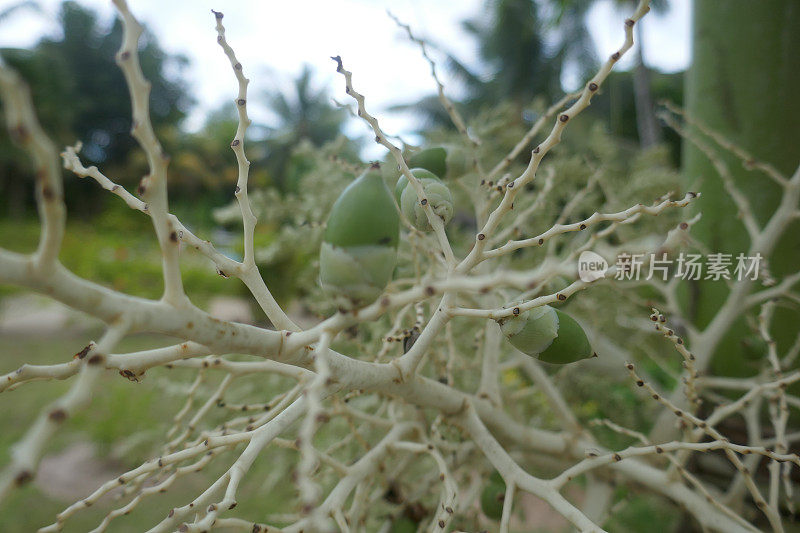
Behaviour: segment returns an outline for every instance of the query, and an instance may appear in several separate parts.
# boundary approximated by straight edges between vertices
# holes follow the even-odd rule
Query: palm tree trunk
[[[800,3],[795,0],[696,0],[694,5],[693,62],[686,79],[686,106],[689,114],[717,131],[762,161],[770,163],[789,176],[800,163],[800,101],[796,93],[800,82]],[[744,227],[736,218],[737,209],[723,188],[721,179],[706,156],[689,142],[684,142],[684,172],[691,190],[699,190],[702,194],[696,205],[703,217],[693,230],[695,237],[712,251],[732,254],[747,253],[750,242]],[[720,150],[720,154],[728,167],[735,183],[747,198],[758,224],[763,226],[781,201],[782,189],[760,172],[747,170],[740,160]],[[742,322],[733,325],[720,342],[712,361],[717,373],[740,375],[752,372],[744,357],[741,339],[750,329]],[[768,259],[772,274],[777,277],[800,269],[799,222],[788,228]],[[699,282],[690,309],[694,311],[694,320],[702,329],[714,316],[729,292],[723,282]],[[795,339],[800,313],[781,308],[775,315],[772,333],[782,350]]]
[[[636,59],[633,75],[634,98],[635,102],[638,134],[641,148],[649,148],[661,142],[661,134],[660,127],[656,118],[651,91],[650,72],[644,61],[643,55],[642,24],[637,24],[635,28],[637,32]]]

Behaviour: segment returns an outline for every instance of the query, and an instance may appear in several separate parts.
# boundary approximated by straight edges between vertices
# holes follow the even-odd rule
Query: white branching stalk
[[[11,138],[27,152],[34,163],[38,211],[41,221],[41,234],[37,251],[30,259],[31,268],[46,276],[56,266],[64,231],[66,212],[63,200],[63,187],[58,164],[57,150],[40,126],[33,107],[29,90],[16,72],[0,63],[0,88],[6,121],[6,127]]]
[[[352,82],[352,73],[344,68],[341,56],[331,57],[337,64],[337,71],[344,76],[346,84],[346,91],[358,104],[357,114],[367,122],[374,132],[376,142],[386,147],[394,157],[401,172],[414,188],[429,222],[433,229],[445,258],[450,268],[454,266],[456,261],[442,221],[433,211],[426,198],[422,184],[411,172],[399,148],[388,140],[387,136],[382,130],[376,118],[367,112],[365,105],[365,97],[354,89]]]
[[[429,55],[426,42],[414,35],[410,26],[401,22],[397,17],[389,13],[389,16],[394,20],[397,25],[405,31],[410,40],[418,44],[425,60],[428,62],[431,70],[431,75],[436,84],[438,97],[440,102],[448,114],[453,124],[472,150],[472,165],[479,175],[485,175],[480,161],[477,155],[477,148],[481,145],[480,140],[469,133],[467,126],[463,118],[455,106],[445,93],[445,87],[438,75],[435,62]]]
[[[167,182],[167,170],[169,158],[156,136],[151,122],[149,106],[151,83],[144,78],[139,62],[138,45],[143,29],[130,11],[125,0],[113,0],[123,20],[123,41],[116,57],[117,62],[125,77],[130,93],[132,108],[132,124],[131,133],[146,154],[150,173],[142,179],[137,192],[147,204],[162,253],[164,284],[164,301],[176,306],[188,305],[189,301],[183,290],[180,268],[180,252],[178,230],[168,215]]]
[[[255,263],[254,242],[254,231],[257,220],[252,210],[248,194],[248,184],[250,163],[247,159],[244,150],[245,134],[251,122],[247,114],[247,88],[250,81],[244,76],[242,64],[237,60],[234,52],[225,38],[225,30],[222,24],[223,14],[219,12],[214,12],[219,44],[228,58],[238,83],[239,90],[235,100],[238,116],[238,127],[234,138],[231,142],[231,147],[236,156],[238,167],[238,176],[235,195],[241,211],[244,236],[244,257],[242,263],[236,266],[235,273],[248,287],[268,317],[277,328],[295,330],[299,329],[288,317],[275,301],[261,276]]]
[[[592,166],[580,188],[555,199],[565,185],[557,170],[541,162],[558,145],[567,126],[586,109],[616,63],[633,46],[634,26],[650,7],[642,0],[624,24],[625,41],[578,93],[565,96],[491,161],[479,154],[480,139],[449,99],[425,42],[396,19],[427,60],[441,99],[470,155],[472,170],[456,183],[466,194],[478,229],[464,240],[432,211],[420,181],[410,171],[403,152],[368,111],[341,56],[334,57],[348,94],[397,171],[408,179],[433,230],[432,237],[410,227],[399,253],[404,270],[375,301],[354,310],[341,309],[304,330],[277,303],[257,267],[255,197],[248,191],[249,163],[245,151],[249,79],[226,38],[222,12],[214,12],[217,39],[237,81],[238,128],[231,143],[239,173],[234,193],[243,228],[243,261],[232,260],[192,232],[168,210],[167,193],[168,159],[155,135],[149,113],[149,82],[142,76],[137,49],[142,29],[124,0],[114,0],[125,32],[117,58],[130,92],[134,136],[147,158],[149,170],[134,195],[97,168],[82,164],[79,143],[62,151],[63,166],[77,177],[90,179],[151,219],[161,249],[164,291],[160,301],[134,297],[76,276],[57,261],[65,219],[57,151],[37,122],[27,90],[16,72],[0,65],[0,88],[9,134],[34,160],[42,234],[37,250],[29,255],[0,250],[0,282],[38,292],[103,321],[107,329],[98,342],[57,364],[27,363],[0,376],[0,399],[35,381],[71,380],[69,392],[43,410],[0,473],[0,503],[13,488],[31,480],[51,436],[91,401],[93,387],[105,372],[138,383],[149,373],[170,380],[169,368],[190,373],[172,421],[152,457],[68,506],[41,531],[60,531],[77,514],[120,489],[124,500],[106,513],[93,531],[102,531],[193,473],[209,481],[155,524],[136,525],[150,531],[207,531],[222,527],[243,531],[389,531],[401,521],[434,532],[483,527],[489,519],[477,503],[495,469],[506,485],[495,530],[513,530],[523,492],[541,499],[580,531],[604,531],[604,520],[614,516],[613,484],[629,484],[676,504],[703,529],[722,532],[783,531],[782,513],[793,509],[792,469],[800,465],[792,446],[800,437],[790,424],[790,409],[800,409],[800,400],[788,387],[800,380],[792,365],[800,353],[800,339],[782,354],[770,336],[773,308],[783,302],[799,303],[797,272],[762,288],[753,280],[731,283],[729,296],[711,323],[702,330],[681,317],[677,281],[617,282],[618,266],[609,267],[604,280],[579,280],[575,260],[585,251],[640,252],[660,256],[691,243],[691,228],[699,217],[671,222],[658,232],[637,234],[642,225],[689,206],[697,194],[669,195],[616,202],[602,168]],[[575,295],[597,314],[613,316],[618,312],[612,297],[593,303],[594,294],[607,290],[637,302],[642,313],[624,319],[640,328],[649,308],[658,331],[673,344],[667,361],[659,362],[668,375],[678,373],[675,350],[683,364],[682,382],[670,393],[629,362],[628,372],[668,431],[663,439],[607,418],[590,424],[576,407],[561,372],[554,375],[540,363],[510,347],[496,323],[548,304],[558,306]],[[722,164],[715,163],[751,237],[750,255],[768,256],[791,221],[799,217],[800,175],[784,176],[671,106],[668,123],[683,133],[675,114],[696,126],[705,137],[690,136],[717,163],[716,150],[728,150],[784,187],[783,201],[766,225],[760,226]],[[243,281],[271,324],[265,328],[217,319],[190,303],[180,276],[181,244],[189,245],[211,262],[213,272]],[[707,375],[710,357],[731,324],[743,315],[754,321],[766,348],[760,373],[747,379]],[[237,505],[247,496],[249,480],[269,491],[292,480],[299,496],[275,515],[239,516]],[[127,353],[113,352],[123,336],[137,332],[160,333],[177,339],[162,347]],[[690,460],[701,456],[724,457],[728,485],[711,485]],[[726,421],[737,415],[746,419],[748,440],[736,443],[724,434]],[[516,161],[554,116],[552,131],[535,145],[524,168]],[[602,445],[601,428],[629,441],[613,449]],[[586,502],[568,500],[576,480],[585,481]],[[632,293],[641,286],[655,291],[658,304]],[[635,352],[618,346],[607,358],[622,361]],[[540,171],[544,174],[535,196],[528,191]],[[759,476],[760,460],[769,461],[768,475]],[[555,210],[544,232],[536,224]],[[685,426],[682,436],[672,432],[676,419]],[[258,388],[242,387],[246,379],[258,379]],[[271,472],[252,480],[265,462]],[[362,169],[337,160],[339,170]],[[534,255],[535,263],[516,260],[522,254]],[[593,373],[596,362],[578,362]],[[598,331],[592,336],[613,338],[610,332]],[[510,391],[514,378],[526,384]],[[758,411],[766,401],[768,420]]]
[[[589,105],[592,97],[597,91],[610,72],[614,65],[633,45],[633,26],[649,9],[649,0],[644,0],[639,3],[634,14],[625,21],[625,42],[603,65],[598,73],[588,82],[577,101],[560,114],[551,132],[541,144],[532,150],[530,163],[521,176],[506,183],[501,204],[493,211],[477,235],[475,244],[470,252],[457,267],[457,271],[462,272],[468,271],[485,258],[484,251],[487,243],[487,239],[492,237],[503,217],[509,213],[513,207],[515,196],[530,182],[534,179],[540,164],[545,155],[555,146],[560,143],[563,132],[569,120],[575,117]]]
[[[49,406],[40,415],[28,431],[23,439],[16,444],[12,451],[12,461],[4,470],[0,476],[0,499],[12,488],[30,481],[48,440],[65,421],[78,410],[86,405],[91,398],[92,390],[103,369],[103,362],[107,352],[127,333],[127,320],[122,316],[117,322],[111,325],[101,340],[97,343],[92,342],[78,355],[82,363],[78,378],[72,385],[69,392]]]
[[[754,280],[748,278],[733,284],[719,311],[702,331],[692,331],[689,339],[693,353],[696,357],[696,370],[701,373],[705,372],[711,361],[711,357],[723,336],[735,320],[754,307],[774,298],[794,299],[793,289],[800,280],[800,273],[795,272],[786,276],[784,280],[771,280],[763,285],[777,285],[756,290]],[[779,205],[764,225],[758,225],[750,214],[749,201],[725,175],[727,171],[703,140],[693,135],[686,138],[705,148],[704,152],[714,161],[723,179],[726,190],[734,199],[748,229],[750,245],[746,255],[753,256],[769,257],[789,224],[800,216],[800,165],[791,177],[781,177],[777,181],[782,185],[783,191]],[[667,421],[669,417],[666,413],[661,415],[655,427],[655,436],[659,439],[667,438],[671,435]],[[683,403],[682,394],[677,390],[671,398],[674,402]],[[677,125],[671,117],[662,113],[668,124]],[[740,150],[733,150],[734,156],[743,157],[747,154]],[[760,168],[768,174],[775,174],[770,169]],[[711,130],[695,122],[710,134]],[[752,160],[748,159],[743,162],[748,165]],[[719,137],[711,134],[711,139]],[[726,142],[722,147],[730,147]],[[673,106],[669,108],[678,111]]]
[[[689,191],[682,200],[665,200],[652,206],[637,205],[616,213],[595,213],[588,218],[584,220],[569,224],[558,223],[542,234],[526,239],[509,241],[504,245],[484,253],[484,259],[504,255],[522,248],[542,245],[555,236],[570,232],[582,231],[601,222],[615,222],[624,223],[633,218],[638,218],[641,214],[656,215],[671,207],[685,207],[698,195]]]

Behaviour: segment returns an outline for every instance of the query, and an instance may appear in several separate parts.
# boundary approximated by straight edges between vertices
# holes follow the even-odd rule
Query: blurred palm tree
[[[633,93],[636,112],[637,129],[640,145],[645,148],[658,144],[662,139],[662,132],[655,115],[652,88],[651,72],[644,60],[643,28],[646,18],[635,25],[635,39],[633,52],[635,60],[635,65],[633,71]],[[558,13],[556,17],[568,30],[574,26],[582,25],[590,8],[598,0],[551,0]],[[638,3],[637,0],[612,0],[618,10],[628,13],[633,11]],[[656,13],[665,13],[668,9],[668,0],[651,0],[650,5],[652,11]]]
[[[460,102],[467,116],[474,115],[483,105],[509,101],[520,110],[518,116],[522,118],[524,110],[537,95],[551,99],[561,94],[561,77],[567,67],[576,67],[580,76],[594,68],[597,62],[592,41],[584,22],[589,3],[564,1],[554,7],[551,2],[541,3],[534,0],[485,0],[481,15],[462,22],[462,28],[476,41],[479,66],[473,67],[461,61],[452,53],[445,52],[447,58],[445,65],[450,74],[462,84],[466,93]],[[448,127],[449,119],[434,96],[428,96],[414,103],[395,106],[395,110],[410,111],[421,117],[429,126]]]
[[[560,68],[552,61],[545,42],[543,21],[539,14],[537,3],[533,0],[485,0],[485,12],[491,13],[491,17],[476,17],[462,22],[463,29],[474,38],[478,46],[478,56],[487,71],[485,76],[479,76],[460,63],[451,55],[448,60],[451,69],[466,82],[470,98],[482,101],[497,101],[501,99],[509,99],[522,108],[536,95],[551,93],[559,87]]]
[[[656,118],[652,90],[651,72],[644,59],[644,44],[643,40],[644,30],[643,20],[634,26],[636,34],[634,51],[635,63],[633,75],[634,89],[634,99],[636,107],[637,126],[641,148],[647,148],[661,142],[662,138],[661,128]],[[651,0],[650,6],[652,11],[656,13],[665,13],[668,9],[668,0]],[[636,0],[615,0],[616,4],[625,9],[634,9],[636,5]]]
[[[294,181],[290,175],[290,163],[293,150],[304,140],[318,147],[334,139],[341,134],[348,116],[345,110],[334,105],[329,95],[327,87],[316,87],[313,82],[313,69],[308,65],[304,65],[299,75],[292,83],[291,90],[286,92],[272,92],[265,94],[266,105],[276,118],[276,126],[264,126],[267,135],[265,159],[264,163],[278,188],[284,192],[292,189]]]
[[[485,104],[509,100],[522,111],[536,96],[543,96],[550,102],[563,93],[561,82],[567,71],[582,81],[592,76],[598,65],[594,42],[586,26],[587,17],[596,0],[485,0],[483,13],[490,14],[466,20],[461,25],[477,44],[479,67],[472,67],[459,60],[454,54],[446,52],[446,69],[467,89],[459,104],[467,116],[472,116]],[[651,73],[644,60],[644,48],[642,42],[643,27],[640,23],[635,26],[636,35],[634,52],[635,64],[632,74],[635,109],[636,131],[642,148],[652,146],[662,141],[662,133],[654,112]],[[435,96],[431,94],[413,103],[394,106],[393,110],[412,112],[424,120],[424,125],[430,127],[450,127],[449,119]],[[619,9],[628,12],[635,8],[636,0],[612,0]],[[668,0],[652,0],[651,7],[657,13],[668,11]]]
[[[597,69],[599,62],[595,49],[595,44],[586,24],[588,12],[592,6],[593,0],[542,0],[543,7],[548,13],[547,22],[548,34],[553,43],[551,46],[555,54],[554,61],[559,67],[559,75],[562,76],[566,68],[572,68],[574,75],[581,83],[593,75]],[[559,96],[559,90],[554,94],[549,96]]]

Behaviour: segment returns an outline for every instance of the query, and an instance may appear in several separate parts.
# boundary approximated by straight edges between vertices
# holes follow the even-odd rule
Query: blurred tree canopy
[[[308,65],[304,65],[297,78],[293,80],[289,91],[271,91],[263,95],[269,109],[276,117],[275,126],[264,126],[267,133],[264,164],[279,190],[286,192],[295,188],[299,177],[297,173],[302,173],[303,169],[291,164],[293,151],[304,141],[310,142],[312,146],[320,147],[326,143],[335,140],[341,133],[348,117],[346,110],[333,105],[327,87],[316,87],[313,82],[313,69]]]
[[[499,105],[511,105],[516,126],[524,126],[537,118],[536,110],[561,96],[564,76],[585,79],[600,64],[585,21],[595,0],[485,0],[481,14],[463,21],[463,28],[476,44],[476,58],[469,65],[445,50],[444,75],[451,97],[460,83],[464,94],[456,103],[470,121],[478,120],[484,110]],[[0,54],[28,80],[42,123],[59,146],[83,141],[82,158],[131,188],[146,171],[146,163],[130,134],[130,103],[123,76],[113,60],[122,36],[118,20],[107,28],[93,11],[68,0],[60,6],[58,37],[43,37],[31,50],[1,49]],[[153,34],[145,30],[140,47],[142,69],[152,84],[151,107],[155,129],[171,158],[170,183],[175,209],[208,212],[231,200],[236,171],[229,145],[237,126],[236,107],[227,102],[211,113],[197,132],[186,132],[182,123],[194,103],[184,77],[186,57],[164,53]],[[348,112],[332,104],[327,88],[314,83],[313,70],[306,64],[287,87],[256,95],[272,114],[269,124],[254,124],[249,131],[248,156],[251,161],[251,182],[255,187],[274,186],[284,195],[295,191],[301,176],[309,171],[307,162],[297,154],[300,146],[320,147],[342,137]],[[640,122],[643,108],[652,112],[652,101],[663,97],[682,102],[682,74],[649,73],[641,61],[632,72],[614,72],[602,90],[608,94],[587,112],[606,125],[608,132],[646,147]],[[26,180],[26,162],[4,135],[0,140],[0,212],[18,216],[32,205],[32,192]],[[68,176],[66,197],[72,213],[91,216],[114,202],[92,183]],[[452,128],[449,118],[434,94],[418,102],[395,107],[412,112],[423,119],[421,133],[428,137],[434,130]],[[359,139],[343,142],[345,159],[358,160]],[[0,24],[14,13],[32,2],[21,2],[0,12]],[[667,132],[668,140],[677,154],[679,142]],[[667,2],[660,0],[655,7],[663,9]],[[641,91],[644,78],[648,91]]]
[[[564,93],[562,82],[566,75],[585,82],[599,66],[594,43],[586,27],[587,17],[596,0],[485,0],[483,15],[463,21],[463,27],[476,43],[479,62],[477,67],[469,66],[444,49],[446,72],[464,87],[464,95],[455,102],[465,116],[475,119],[484,107],[493,107],[502,102],[511,102],[518,110],[516,116],[520,122],[533,122],[537,117],[535,99],[553,102]],[[603,121],[611,133],[647,148],[666,140],[674,152],[675,163],[679,161],[680,142],[674,134],[662,131],[655,117],[654,101],[664,98],[681,103],[683,90],[683,73],[667,74],[652,71],[645,63],[643,57],[641,26],[637,25],[635,65],[631,71],[614,71],[602,90],[609,95],[590,108],[587,114]],[[394,110],[410,112],[422,119],[421,134],[437,129],[453,129],[450,120],[434,93],[415,102],[394,106]],[[668,8],[667,0],[657,0],[651,5],[656,12],[665,12]],[[636,5],[633,0],[616,0],[615,4],[626,10]],[[450,97],[457,90],[450,86]]]
[[[475,40],[479,62],[479,67],[469,66],[447,51],[446,69],[465,89],[465,96],[459,101],[467,116],[475,116],[483,106],[509,101],[520,110],[519,117],[534,97],[541,96],[549,99],[561,93],[561,73],[567,62],[574,60],[583,65],[594,64],[593,48],[582,18],[577,16],[571,20],[577,26],[575,35],[558,36],[556,47],[547,46],[548,23],[542,15],[539,3],[534,0],[486,0],[481,15],[462,22],[462,28]],[[432,95],[413,103],[396,106],[395,110],[407,110],[422,118],[427,127],[437,128],[450,127],[448,115],[443,111],[437,97]]]
[[[295,192],[301,177],[312,169],[307,157],[308,149],[316,149],[336,140],[340,156],[358,162],[359,141],[344,137],[342,130],[348,117],[346,111],[333,105],[327,88],[314,86],[312,67],[304,65],[299,74],[284,91],[277,89],[258,95],[274,117],[270,125],[253,121],[248,131],[247,156],[251,162],[249,182],[254,189],[273,187],[286,199],[288,194]],[[232,102],[227,102],[209,114],[202,128],[194,133],[182,133],[178,139],[170,170],[170,188],[180,187],[180,201],[192,210],[185,219],[212,224],[212,209],[233,201],[233,190],[239,173],[230,146],[238,126],[237,108]],[[199,221],[196,213],[203,213],[206,218]],[[179,211],[180,204],[174,207]]]
[[[486,0],[484,9],[491,17],[475,17],[462,22],[462,28],[476,40],[479,59],[487,71],[484,77],[471,71],[452,56],[448,56],[448,62],[453,72],[457,73],[467,85],[469,99],[484,102],[496,102],[507,99],[520,107],[525,106],[533,97],[541,95],[551,96],[560,91],[560,73],[562,65],[557,62],[558,55],[551,52],[546,47],[543,21],[538,4],[532,0]]]
[[[117,19],[108,31],[101,24],[96,13],[69,0],[62,4],[59,12],[60,36],[43,38],[31,49],[0,49],[1,57],[20,72],[30,85],[41,123],[59,145],[72,144],[79,140],[83,142],[82,155],[87,164],[102,164],[104,170],[124,184],[134,183],[140,176],[139,168],[126,164],[135,142],[130,135],[130,101],[123,75],[115,63],[115,54],[121,42],[122,28]],[[175,138],[168,130],[177,130],[193,103],[181,73],[189,61],[184,57],[165,53],[152,33],[145,30],[139,48],[142,70],[152,84],[150,101],[153,123],[156,130],[164,139]],[[32,202],[31,188],[23,180],[24,171],[19,166],[23,159],[5,136],[0,139],[0,190],[6,212],[18,215]],[[91,183],[82,183],[78,179],[65,181],[67,203],[74,203],[76,198],[82,198],[79,212],[96,212],[108,196]],[[165,141],[168,153],[172,147]]]
[[[121,41],[122,27],[117,19],[110,28],[105,28],[97,13],[68,0],[60,8],[58,37],[44,37],[30,49],[1,49],[3,59],[18,70],[30,85],[41,123],[59,146],[83,142],[81,155],[87,166],[96,165],[124,186],[133,187],[147,170],[146,161],[130,134],[130,100],[123,76],[114,60]],[[180,55],[170,55],[163,51],[154,35],[145,29],[139,46],[140,60],[145,77],[152,82],[150,104],[154,128],[172,159],[170,166],[170,191],[179,190],[177,209],[181,210],[180,202],[197,207],[198,202],[205,206],[204,213],[230,200],[237,170],[229,146],[237,127],[236,107],[227,102],[209,114],[199,132],[186,132],[181,125],[194,103],[183,75],[189,59]],[[332,104],[327,88],[316,86],[313,81],[313,70],[306,64],[287,92],[277,90],[260,95],[275,118],[271,125],[254,124],[250,132],[256,140],[248,144],[248,155],[253,163],[250,182],[257,186],[275,185],[283,192],[291,190],[299,175],[306,171],[301,160],[292,157],[293,151],[304,141],[318,147],[341,136],[348,113]],[[4,135],[0,140],[0,212],[18,218],[33,206],[32,188],[26,181],[27,161]],[[109,206],[109,196],[92,183],[71,177],[65,181],[67,202],[71,212],[91,216]],[[20,3],[0,12],[0,23],[29,4]],[[347,151],[355,156],[359,148],[354,143]]]

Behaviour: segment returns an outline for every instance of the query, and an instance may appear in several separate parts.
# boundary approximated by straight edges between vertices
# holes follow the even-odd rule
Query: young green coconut
[[[399,238],[399,217],[390,192],[383,181],[377,167],[373,166],[345,188],[334,204],[328,219],[320,251],[320,283],[323,289],[334,298],[336,304],[345,308],[359,307],[370,303],[380,295],[392,276],[396,261]]]
[[[446,162],[447,154],[447,150],[442,146],[435,146],[437,147],[428,148],[415,153],[408,158],[408,163],[410,168],[420,168],[425,169],[438,176],[447,177],[447,166]]]
[[[441,218],[445,226],[452,219],[454,212],[453,200],[449,188],[437,176],[428,170],[420,168],[412,168],[411,172],[421,183],[425,192],[424,201],[428,204],[435,214]],[[422,231],[431,231],[432,229],[423,206],[415,190],[404,175],[401,175],[395,187],[395,197],[403,213],[416,228]]]
[[[466,174],[470,171],[470,155],[463,147],[454,145],[443,145],[425,149],[415,153],[408,158],[408,163],[410,168],[423,168],[442,178],[452,179],[456,179]]]
[[[502,332],[513,346],[519,350],[544,362],[556,364],[565,364],[596,356],[583,329],[572,317],[557,309],[544,305],[498,321]]]

